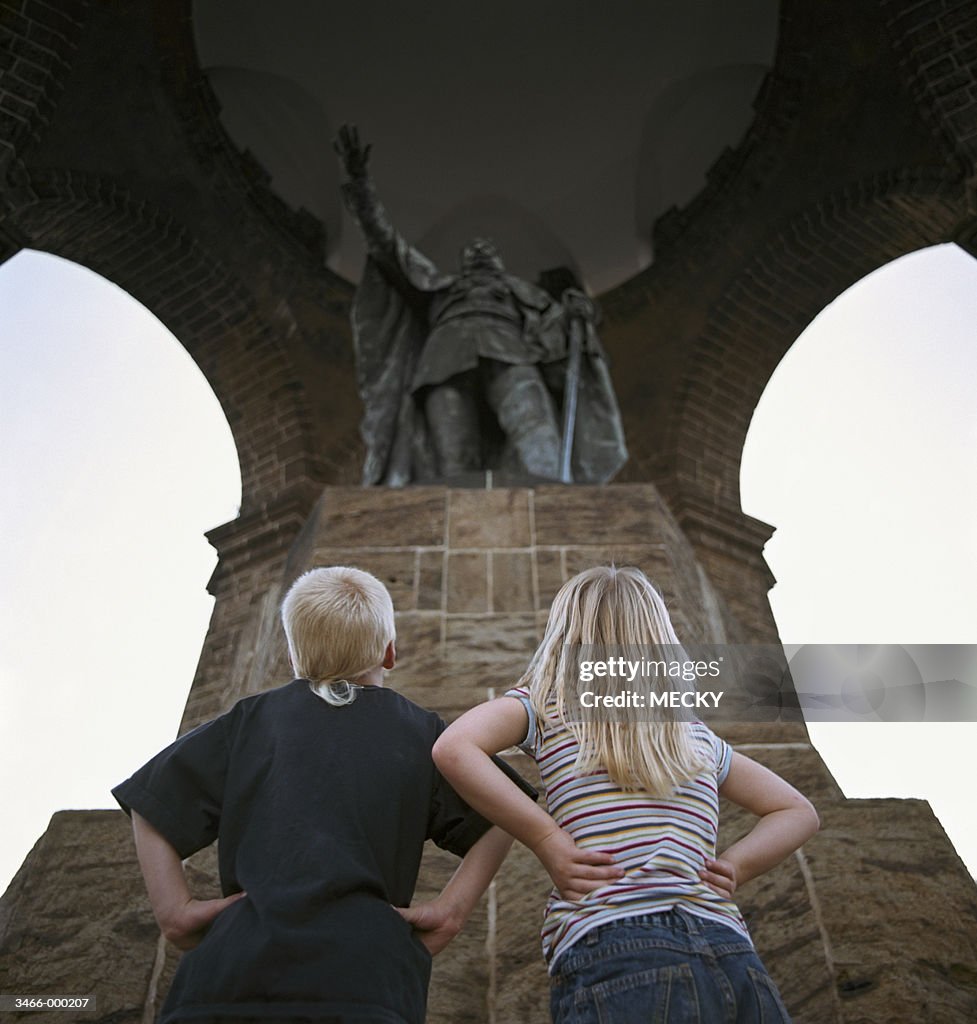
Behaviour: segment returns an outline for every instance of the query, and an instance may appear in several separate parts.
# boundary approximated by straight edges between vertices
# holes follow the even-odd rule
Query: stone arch
[[[182,343],[208,380],[224,411],[236,443],[242,476],[242,514],[271,501],[288,483],[302,477],[320,478],[321,471],[309,454],[316,450],[300,384],[287,356],[234,276],[180,224],[149,202],[140,200],[118,183],[93,175],[58,169],[23,179],[15,197],[8,192],[7,233],[15,233],[19,246],[36,248],[83,264],[123,288],[160,319]]]
[[[0,101],[0,172],[16,162],[20,150],[30,145],[50,118],[63,87],[64,78],[80,39],[88,12],[88,4],[82,0],[65,0],[57,9],[39,4],[21,6],[21,11],[4,11],[0,52],[0,78],[3,84],[3,95]]]
[[[64,91],[86,30],[106,15],[83,0],[67,0],[56,7],[28,4],[3,21],[5,44],[0,55],[4,97],[0,101],[0,169],[6,184],[0,203],[0,260],[27,246],[67,257],[126,289],[176,335],[204,374],[220,401],[235,439],[242,476],[242,515],[293,500],[302,518],[325,476],[321,424],[309,409],[302,374],[285,342],[292,324],[288,308],[269,319],[268,303],[260,301],[263,282],[242,278],[239,267],[223,258],[234,254],[215,251],[207,231],[190,231],[186,212],[174,211],[157,195],[116,178],[63,166],[28,171],[28,163]],[[236,150],[219,123],[219,106],[196,61],[190,24],[191,0],[175,4],[149,3],[163,94],[183,127],[184,139],[216,191],[258,208],[263,237],[248,237],[250,244],[280,255],[267,261],[281,279],[299,283],[301,302],[322,283],[316,275],[325,248],[321,227],[306,211],[293,212],[268,189],[267,177],[250,155]],[[281,499],[291,489],[295,499]]]
[[[673,399],[665,449],[675,453],[675,476],[669,489],[680,510],[707,509],[715,513],[740,514],[739,467],[744,441],[756,404],[775,368],[798,336],[825,306],[865,275],[904,254],[955,237],[961,218],[958,185],[939,179],[895,173],[858,184],[814,203],[774,234],[729,285],[710,312]]]
[[[318,269],[326,256],[326,230],[318,218],[304,208],[294,209],[272,189],[270,173],[249,149],[240,150],[231,139],[221,120],[221,103],[199,60],[193,33],[192,0],[147,0],[155,33],[155,45],[159,55],[160,86],[179,121],[183,136],[200,168],[205,169],[215,182],[216,190],[237,194],[262,215],[262,225],[271,241],[285,249],[289,259],[299,261],[303,270]]]
[[[936,133],[959,158],[971,166],[977,153],[977,64],[974,53],[974,41],[977,36],[977,8],[972,4],[943,0],[921,5],[913,0],[883,0],[882,6],[887,19],[887,29],[904,68],[914,97]]]

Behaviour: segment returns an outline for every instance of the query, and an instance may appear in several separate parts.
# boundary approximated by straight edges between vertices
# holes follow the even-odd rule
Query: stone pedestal
[[[399,661],[388,684],[449,718],[513,684],[537,644],[553,594],[571,574],[599,563],[638,564],[662,588],[680,637],[707,642],[771,642],[776,636],[772,620],[756,600],[736,600],[734,582],[753,594],[764,585],[758,550],[727,548],[714,566],[702,544],[694,548],[653,486],[625,485],[602,488],[548,486],[491,490],[420,487],[397,491],[326,488],[303,527],[284,544],[248,544],[229,525],[219,533],[232,552],[218,571],[217,606],[182,726],[190,728],[243,696],[288,680],[285,646],[277,620],[281,596],[297,575],[314,565],[349,564],[373,572],[390,588],[397,611]],[[824,828],[802,851],[738,894],[758,948],[778,983],[797,1024],[878,1024],[914,1020],[951,1024],[977,1018],[977,890],[925,802],[845,799],[807,737],[803,724],[738,725],[727,737],[739,749],[774,769],[811,797],[821,813]],[[127,825],[121,812],[65,812],[56,816],[0,903],[0,992],[96,992],[99,1010],[77,1020],[150,1022],[172,976],[177,955],[159,942],[138,876]],[[548,880],[530,853],[515,849],[465,931],[435,963],[428,1020],[433,1024],[541,1024],[548,1020],[546,979],[537,936]],[[433,897],[458,862],[433,848],[425,861],[416,899]],[[724,804],[722,842],[728,843],[751,827],[748,814]],[[193,883],[203,893],[216,890],[212,855],[206,851],[193,861]],[[66,1024],[68,1015],[34,1014],[30,1020]],[[530,778],[536,769],[518,753],[511,760]]]
[[[152,989],[161,939],[151,912],[136,860],[128,818],[120,811],[63,811],[56,814],[0,900],[0,995],[95,995],[96,1012],[75,1014],[68,1011],[0,1014],[0,1019],[38,1022],[99,1021],[141,1024],[148,995]]]

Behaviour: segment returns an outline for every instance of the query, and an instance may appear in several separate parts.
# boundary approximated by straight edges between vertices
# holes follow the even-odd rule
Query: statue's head
[[[477,237],[468,243],[462,251],[461,258],[462,272],[491,270],[497,272],[501,272],[505,269],[502,260],[494,243],[489,239]]]

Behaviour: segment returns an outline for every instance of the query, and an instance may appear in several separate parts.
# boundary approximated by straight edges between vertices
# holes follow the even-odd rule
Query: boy
[[[504,858],[512,840],[468,808],[434,769],[430,751],[445,723],[383,685],[384,671],[395,665],[394,612],[389,594],[377,579],[352,567],[313,569],[295,582],[282,604],[282,618],[296,681],[239,701],[229,712],[178,739],[112,792],[133,820],[137,851],[153,909],[164,936],[185,951],[161,1014],[160,1022],[311,1021],[422,1024],[432,957],[457,933]],[[465,858],[453,878],[434,902],[399,914],[411,901],[426,838]],[[222,899],[197,901],[189,893],[180,861],[218,838]],[[534,798],[535,792],[498,761]]]

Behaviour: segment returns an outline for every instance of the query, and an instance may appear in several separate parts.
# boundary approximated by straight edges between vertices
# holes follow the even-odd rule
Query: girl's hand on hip
[[[569,833],[562,829],[555,829],[535,845],[533,851],[547,870],[562,898],[568,900],[579,900],[588,893],[623,876],[624,872],[609,853],[584,850],[578,847]]]
[[[737,889],[737,874],[735,866],[729,861],[722,859],[707,859],[703,868],[699,870],[699,876],[705,885],[722,897],[730,900]]]

